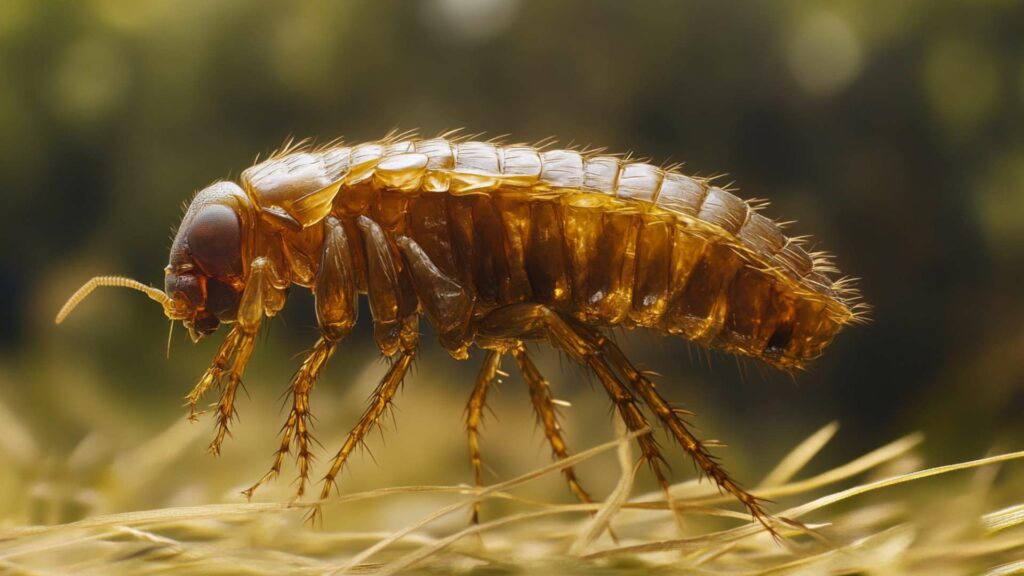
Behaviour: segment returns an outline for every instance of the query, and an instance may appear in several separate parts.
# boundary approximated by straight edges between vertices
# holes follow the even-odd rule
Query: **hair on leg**
[[[532,304],[515,304],[494,310],[480,321],[477,328],[478,334],[494,338],[516,339],[529,335],[545,335],[550,343],[570,355],[575,361],[588,367],[598,378],[617,410],[628,430],[632,432],[648,428],[648,423],[629,388],[620,381],[606,360],[602,351],[556,312],[542,305]],[[652,432],[637,437],[643,460],[647,462],[664,492],[670,508],[681,528],[681,519],[669,489],[670,485],[662,469],[665,462]]]
[[[246,366],[254,348],[255,336],[244,332],[240,338],[229,370],[227,374],[227,382],[223,389],[220,401],[216,410],[216,433],[208,448],[212,454],[219,455],[221,446],[224,440],[230,433],[229,425],[237,416],[234,404],[238,389],[242,384],[242,378]]]
[[[285,458],[291,451],[291,446],[294,441],[298,468],[298,486],[294,498],[299,499],[304,495],[311,464],[314,458],[310,452],[310,444],[313,439],[309,431],[311,423],[310,394],[323,368],[335,350],[336,342],[321,336],[306,357],[302,365],[293,377],[290,388],[292,407],[288,417],[281,431],[281,441],[271,468],[253,485],[242,492],[250,500],[255,491],[264,483],[278,476]]]
[[[270,265],[266,259],[261,257],[254,260],[250,266],[250,276],[247,284],[242,293],[237,315],[237,323],[231,334],[238,334],[237,339],[232,351],[233,355],[227,375],[227,383],[224,387],[217,409],[215,436],[208,449],[212,454],[217,455],[225,438],[229,433],[229,425],[236,415],[234,403],[238,388],[242,385],[242,378],[255,344],[255,339],[266,310],[265,301],[273,298],[278,294],[268,285],[269,269]],[[221,358],[219,352],[215,362]]]
[[[190,410],[188,418],[193,421],[197,419],[197,404],[213,384],[220,388],[222,384],[222,379],[230,361],[236,350],[242,334],[240,328],[236,325],[230,331],[220,345],[212,363],[190,392],[186,397]]]
[[[566,442],[563,436],[554,399],[551,393],[549,383],[539,371],[524,348],[520,346],[512,351],[529,390],[531,401],[539,424],[543,426],[545,434],[555,460],[563,460],[570,455]],[[582,486],[578,480],[573,467],[569,466],[562,470],[563,475],[571,491],[580,502],[589,503],[593,501],[590,495]]]
[[[290,387],[292,407],[281,433],[281,441],[270,470],[251,487],[243,492],[249,499],[260,485],[279,474],[284,459],[294,441],[298,468],[298,485],[295,498],[300,498],[304,495],[313,457],[310,451],[312,436],[310,432],[311,424],[310,394],[316,382],[340,341],[349,333],[356,322],[358,314],[355,274],[351,248],[342,223],[333,216],[325,220],[325,233],[320,264],[313,288],[317,321],[322,334],[292,379]]]
[[[474,472],[474,485],[479,488],[483,485],[482,464],[479,441],[479,429],[486,404],[487,393],[497,374],[500,364],[502,353],[496,350],[488,350],[476,380],[474,388],[466,407],[466,422],[470,459]],[[472,524],[478,524],[481,503],[478,499],[474,504],[472,515]]]
[[[689,414],[675,409],[657,392],[655,385],[644,373],[635,368],[618,346],[612,340],[592,330],[589,337],[605,354],[609,361],[630,384],[646,405],[659,419],[663,425],[690,456],[701,471],[721,489],[732,495],[746,507],[754,519],[761,523],[774,537],[779,538],[772,524],[772,518],[763,507],[761,500],[743,489],[733,480],[701,441],[692,434],[680,414]]]
[[[555,400],[551,393],[549,382],[541,374],[521,343],[513,352],[524,379],[528,385],[531,401],[538,421],[543,427],[554,458],[559,461],[569,457],[570,453],[563,435]],[[593,499],[582,486],[572,466],[562,468],[562,474],[570,490],[581,503],[592,503]],[[613,541],[618,542],[618,537],[609,524],[608,532]]]
[[[402,352],[398,358],[392,364],[387,372],[378,385],[371,397],[369,405],[357,423],[350,432],[345,442],[333,459],[329,470],[323,479],[323,487],[320,494],[320,500],[328,498],[336,485],[336,479],[352,451],[364,441],[366,435],[378,422],[390,405],[412,362],[416,352],[414,348]],[[320,505],[316,505],[310,512],[310,519],[314,520],[320,515]]]

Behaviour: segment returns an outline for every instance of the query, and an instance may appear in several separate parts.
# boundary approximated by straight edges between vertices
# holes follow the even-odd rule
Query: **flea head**
[[[199,192],[192,201],[179,227],[171,248],[169,264],[165,269],[165,292],[170,301],[164,308],[170,320],[181,320],[194,340],[213,333],[222,322],[233,322],[236,318],[244,284],[244,252],[247,245],[251,205],[244,192],[235,184],[228,182],[218,182]]]
[[[181,320],[194,340],[214,332],[221,322],[233,322],[237,317],[246,270],[244,262],[252,242],[254,209],[246,194],[235,183],[218,182],[200,191],[189,205],[172,245],[169,264],[165,269],[165,291],[119,276],[100,276],[92,278],[71,296],[55,317],[59,324],[96,288],[106,286],[128,288],[142,292],[163,306],[165,315],[173,321]]]

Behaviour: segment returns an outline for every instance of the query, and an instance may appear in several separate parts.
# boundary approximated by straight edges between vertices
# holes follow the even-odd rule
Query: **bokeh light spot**
[[[862,44],[847,20],[835,13],[824,11],[815,11],[805,16],[789,40],[787,47],[787,64],[796,82],[807,94],[820,97],[830,96],[842,89],[855,79],[861,70],[863,55]]]
[[[926,96],[933,112],[942,123],[955,133],[965,133],[988,119],[994,111],[1000,95],[999,74],[994,58],[990,51],[974,42],[959,40],[942,40],[932,45],[926,56],[923,71]]]
[[[1024,257],[1024,148],[1019,148],[994,160],[985,177],[983,177],[975,195],[977,213],[994,254],[1004,257]]]
[[[54,71],[52,104],[58,113],[73,123],[90,123],[101,119],[114,109],[126,90],[130,75],[130,71],[122,53],[109,41],[95,37],[80,40],[69,45]]]
[[[167,0],[149,0],[142,2],[131,0],[93,0],[92,7],[99,18],[105,23],[119,30],[130,32],[137,32],[146,30],[159,23],[175,7]]]
[[[0,39],[4,39],[19,32],[25,28],[30,22],[32,14],[33,5],[29,2],[22,0],[5,0],[0,3]]]
[[[435,0],[426,4],[424,13],[429,17],[445,27],[445,31],[457,39],[467,41],[482,41],[498,35],[510,25],[517,11],[519,0]]]
[[[283,85],[308,97],[314,97],[323,92],[320,79],[338,75],[338,60],[342,55],[338,48],[338,34],[344,33],[345,19],[329,18],[314,4],[295,4],[278,18],[271,39],[271,65],[277,78]]]

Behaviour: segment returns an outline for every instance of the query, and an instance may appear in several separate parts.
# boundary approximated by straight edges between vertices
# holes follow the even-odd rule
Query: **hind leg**
[[[479,443],[479,430],[486,401],[487,393],[497,374],[502,354],[496,350],[488,350],[475,383],[474,389],[466,408],[466,423],[471,464],[474,470],[474,478],[475,486],[479,488],[483,484],[482,469],[482,462]],[[472,524],[478,524],[481,503],[478,499],[474,504],[472,516]]]
[[[558,460],[563,460],[569,456],[569,451],[562,433],[555,404],[548,381],[541,374],[525,350],[520,346],[512,351],[529,389],[531,401],[538,421],[543,427],[554,457]],[[563,468],[563,475],[571,491],[580,502],[589,503],[593,501],[588,492],[583,488],[578,480],[573,467]]]
[[[637,431],[649,428],[648,423],[629,388],[620,381],[604,356],[603,352],[554,311],[542,305],[528,304],[515,304],[495,310],[482,319],[476,327],[478,336],[500,340],[511,340],[542,337],[577,361],[590,369],[598,378],[629,431]],[[657,443],[649,430],[637,438],[643,459],[647,462],[664,490],[671,508],[676,510],[669,491],[669,484],[662,470],[664,461]]]
[[[704,474],[716,483],[719,488],[733,495],[746,507],[752,516],[774,535],[777,535],[771,523],[771,517],[764,509],[761,500],[741,488],[716,461],[701,441],[692,434],[687,427],[678,410],[674,409],[657,391],[653,382],[642,372],[637,370],[617,345],[611,340],[595,331],[588,330],[588,339],[604,352],[609,361],[630,384],[646,405],[659,419],[680,445],[691,457]]]

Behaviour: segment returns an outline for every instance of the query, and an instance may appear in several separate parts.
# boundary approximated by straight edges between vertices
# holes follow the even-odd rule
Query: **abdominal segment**
[[[518,303],[539,303],[587,325],[637,327],[683,337],[705,346],[754,357],[783,368],[797,368],[820,353],[844,324],[858,320],[857,295],[840,280],[831,280],[832,266],[823,257],[809,255],[798,240],[785,237],[778,225],[729,192],[707,182],[647,164],[567,150],[540,151],[529,146],[438,140],[400,140],[285,154],[245,171],[242,184],[264,210],[275,211],[274,222],[294,221],[299,229],[275,228],[304,279],[313,275],[315,266],[302,254],[318,254],[307,231],[326,210],[350,232],[358,289],[371,290],[385,278],[401,292],[415,291],[421,312],[437,306],[438,285],[471,303],[471,317],[478,318],[497,308]],[[409,311],[408,298],[397,297],[392,310],[382,311],[397,328]],[[308,183],[300,194],[285,186],[291,169]],[[426,264],[416,282],[409,275],[409,258]],[[379,262],[391,263],[395,269],[391,274]]]

